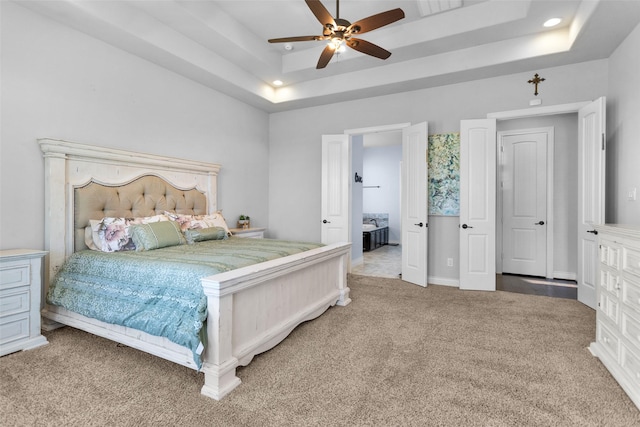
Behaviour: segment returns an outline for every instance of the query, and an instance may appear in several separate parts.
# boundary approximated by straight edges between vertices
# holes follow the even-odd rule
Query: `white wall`
[[[389,213],[389,243],[401,243],[400,194],[400,164],[402,160],[402,145],[391,145],[378,147],[365,147],[363,160],[364,186],[377,186],[381,188],[364,188],[363,193],[363,213]]]
[[[609,88],[607,100],[607,200],[606,221],[612,223],[640,224],[640,53],[640,24],[634,30],[612,55],[609,61]],[[628,191],[636,188],[637,197],[635,201],[628,201]]]
[[[223,166],[219,178],[218,204],[232,226],[240,213],[249,214],[255,226],[268,226],[268,114],[214,91],[28,10],[15,3],[1,1],[1,76],[2,94],[0,158],[0,249],[23,247],[39,249],[44,248],[44,184],[43,161],[36,138],[49,137],[117,148],[219,163]]]
[[[528,108],[530,99],[534,98],[532,87],[526,82],[536,73],[547,79],[539,88],[543,106],[595,99],[607,93],[607,59],[571,65],[544,69],[476,81],[310,108],[270,114],[270,136],[269,171],[270,177],[269,204],[270,230],[276,237],[288,237],[306,240],[320,240],[320,147],[321,135],[343,133],[345,129],[354,129],[401,123],[428,121],[430,134],[459,131],[460,119],[486,118],[487,113]],[[458,276],[458,217],[430,217],[429,222],[429,276],[455,280]],[[454,267],[446,267],[446,257],[454,257]],[[289,176],[301,177],[292,183]]]

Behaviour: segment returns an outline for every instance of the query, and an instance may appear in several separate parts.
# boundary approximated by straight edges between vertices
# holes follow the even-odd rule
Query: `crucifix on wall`
[[[538,94],[538,86],[541,82],[545,81],[545,78],[541,78],[537,73],[534,76],[534,78],[529,80],[528,81],[529,84],[534,84],[535,86],[534,96],[537,96]]]

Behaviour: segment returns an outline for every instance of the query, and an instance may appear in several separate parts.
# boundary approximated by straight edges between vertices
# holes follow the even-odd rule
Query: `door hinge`
[[[602,136],[601,140],[602,138],[602,149],[604,152],[605,148],[605,135],[603,132],[601,136]]]

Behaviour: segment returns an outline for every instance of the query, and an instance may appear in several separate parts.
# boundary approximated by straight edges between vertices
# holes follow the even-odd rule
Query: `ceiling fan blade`
[[[376,57],[382,59],[387,59],[392,53],[376,45],[365,40],[354,38],[352,38],[347,41],[347,45],[352,48],[362,53]]]
[[[269,39],[268,42],[271,43],[295,42],[304,41],[311,41],[324,40],[324,37],[320,36],[300,36],[296,37],[289,37],[281,38]]]
[[[334,18],[319,0],[304,0],[312,12],[323,26],[323,28],[327,24],[331,24],[334,28],[336,25]]]
[[[361,34],[381,27],[392,23],[404,18],[405,15],[402,9],[398,8],[367,17],[352,24],[351,24],[348,30],[355,34]]]
[[[335,52],[334,48],[332,46],[328,45],[327,45],[322,52],[317,64],[316,68],[319,69],[325,68],[333,56]]]

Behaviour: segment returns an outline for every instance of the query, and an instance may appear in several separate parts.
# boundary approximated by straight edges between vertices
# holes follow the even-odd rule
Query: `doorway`
[[[356,183],[353,190],[353,226],[355,231],[362,233],[363,247],[359,252],[360,260],[354,263],[352,272],[356,274],[380,277],[397,278],[401,276],[402,268],[401,225],[401,198],[402,132],[397,130],[383,132],[369,133],[352,137],[353,169],[361,172],[362,181],[361,186],[363,191],[359,192]],[[387,227],[384,240],[376,245],[365,245],[366,238],[375,235],[362,227],[378,227]],[[359,210],[357,197],[361,197],[361,205]],[[362,218],[360,229],[357,218]],[[354,234],[353,241],[359,237]],[[362,149],[358,148],[361,143]]]
[[[578,215],[577,205],[578,179],[577,168],[578,132],[578,116],[577,112],[538,116],[498,121],[498,179],[496,184],[497,190],[496,267],[497,273],[510,273],[573,281],[577,280],[577,255],[574,244],[578,238],[575,220]],[[500,145],[504,136],[516,135],[511,141],[523,141],[546,138],[546,170],[544,183],[536,179],[536,186],[530,185],[534,178],[528,177],[529,183],[522,187],[520,193],[529,194],[536,188],[535,206],[531,204],[533,197],[519,202],[518,215],[522,216],[522,230],[518,231],[520,237],[526,242],[525,237],[530,237],[527,242],[538,245],[535,251],[545,253],[542,259],[543,267],[528,265],[532,257],[529,247],[516,254],[503,242],[510,237],[504,235],[504,228],[509,227],[509,222],[503,215],[503,210],[510,210],[505,204],[505,193],[511,191],[513,184],[502,182],[506,157]],[[515,270],[505,260],[512,255],[522,260]],[[526,158],[526,167],[532,166],[531,157],[533,153],[531,146]],[[536,149],[537,157],[535,163],[545,163],[542,152]],[[544,190],[547,195],[539,201],[538,190]],[[544,247],[540,247],[540,240],[545,242]],[[511,200],[506,203],[515,203]],[[544,224],[538,225],[541,220]]]
[[[498,132],[498,163],[499,167],[498,180],[498,219],[502,242],[502,273],[552,278],[553,274],[553,181],[554,127],[529,129]]]

